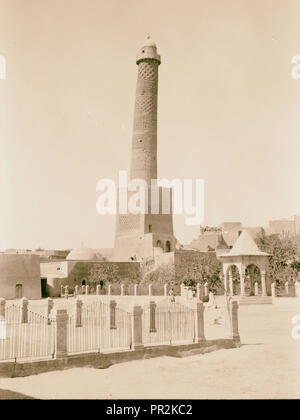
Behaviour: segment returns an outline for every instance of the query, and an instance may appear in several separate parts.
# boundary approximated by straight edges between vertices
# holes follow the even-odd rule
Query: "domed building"
[[[98,259],[96,254],[93,249],[83,246],[82,246],[78,248],[75,248],[67,255],[66,260],[71,261],[94,261]]]

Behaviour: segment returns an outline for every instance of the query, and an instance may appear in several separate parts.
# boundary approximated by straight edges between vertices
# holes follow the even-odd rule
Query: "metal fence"
[[[121,309],[100,301],[97,301],[83,305],[81,315],[81,319],[79,319],[77,314],[71,315],[68,321],[67,344],[69,354],[98,351],[99,352],[108,351],[114,349],[130,349],[132,344],[131,314]]]
[[[143,311],[142,329],[143,335],[143,342],[145,345],[164,344],[171,344],[183,342],[187,342],[191,343],[194,342],[195,336],[195,314],[193,309],[176,302],[162,302],[164,303],[144,306]]]
[[[12,360],[38,358],[50,358],[54,356],[55,322],[49,322],[48,317],[31,311],[26,311],[26,319],[22,319],[23,315],[21,306],[12,304],[6,307],[5,320],[0,320],[0,360]]]

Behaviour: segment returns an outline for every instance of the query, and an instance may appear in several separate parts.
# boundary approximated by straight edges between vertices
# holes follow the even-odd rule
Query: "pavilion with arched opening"
[[[231,250],[227,253],[219,255],[218,257],[222,262],[223,266],[224,284],[225,294],[246,296],[247,295],[256,295],[267,296],[267,294],[270,290],[271,286],[268,281],[268,254],[259,250],[258,246],[248,232],[243,230]]]

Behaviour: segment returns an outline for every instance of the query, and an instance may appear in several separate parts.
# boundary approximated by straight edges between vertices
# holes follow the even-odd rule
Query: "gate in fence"
[[[102,351],[130,349],[132,345],[132,337],[131,314],[124,310],[117,308],[113,300],[110,304],[100,301],[96,301],[91,303],[83,305],[82,310],[69,317],[67,333],[67,342],[68,354],[73,354],[77,353]]]
[[[44,358],[49,358],[54,357],[55,346],[55,322],[50,322],[48,317],[32,311],[25,310],[20,305],[12,304],[5,307],[5,316],[0,318],[0,360],[14,360],[21,359]]]
[[[171,344],[183,342],[194,342],[195,338],[195,311],[192,309],[177,302],[168,302],[161,304],[156,304],[152,301],[150,305],[143,308],[142,322],[143,342],[146,345],[153,344]]]

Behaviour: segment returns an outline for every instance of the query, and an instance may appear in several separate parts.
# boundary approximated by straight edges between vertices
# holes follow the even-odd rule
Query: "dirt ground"
[[[243,344],[241,348],[215,351],[211,353],[190,356],[182,358],[163,357],[114,365],[107,369],[76,368],[64,371],[53,372],[22,378],[0,378],[0,387],[4,392],[11,391],[42,399],[80,399],[84,398],[101,399],[119,399],[168,398],[185,399],[275,398],[300,398],[300,340],[292,339],[292,317],[300,314],[300,302],[296,298],[278,304],[266,305],[240,306],[239,312],[240,336]]]

